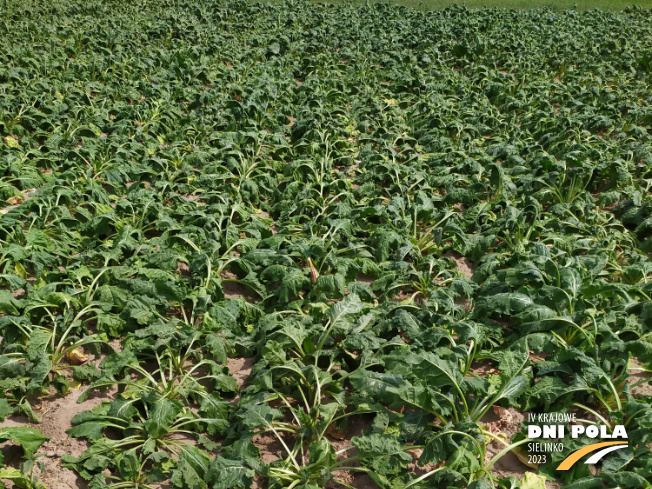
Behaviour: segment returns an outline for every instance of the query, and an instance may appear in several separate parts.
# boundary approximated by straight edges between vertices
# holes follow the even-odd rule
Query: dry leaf
[[[334,423],[331,423],[327,428],[325,433],[333,438],[340,440],[343,440],[345,437],[345,433],[340,430]]]
[[[494,405],[492,407],[495,414],[500,418],[501,422],[501,424],[507,424],[511,423],[513,418],[512,415],[509,410],[500,406]]]
[[[314,284],[315,284],[319,275],[310,258],[308,258],[308,262],[311,270],[311,279],[313,283]]]
[[[88,360],[89,356],[82,353],[79,349],[76,348],[68,352],[67,357],[70,362],[75,365],[80,365],[84,363]]]
[[[23,202],[23,200],[22,196],[12,196],[7,199],[7,202],[11,205],[17,205]]]

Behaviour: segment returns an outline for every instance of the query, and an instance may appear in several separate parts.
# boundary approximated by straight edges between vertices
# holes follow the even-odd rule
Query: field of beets
[[[436,489],[652,488],[652,167],[652,11],[471,10],[460,6],[425,13],[384,3],[355,8],[292,0],[264,5],[242,0],[0,0],[0,420],[0,488],[95,489]],[[531,450],[527,415],[557,413],[601,434],[556,440],[559,450]],[[624,431],[628,445],[593,464],[580,461],[564,472],[556,468],[571,452]]]

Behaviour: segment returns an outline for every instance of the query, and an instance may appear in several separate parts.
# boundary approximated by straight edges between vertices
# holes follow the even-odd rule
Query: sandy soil
[[[227,361],[227,366],[230,372],[234,377],[241,391],[247,384],[247,380],[255,364],[255,357],[250,357],[248,358],[229,358]],[[240,393],[231,401],[235,405],[240,401]]]
[[[635,358],[630,359],[630,367],[629,376],[627,380],[628,384],[632,385],[646,380],[649,381],[631,388],[632,395],[637,396],[652,396],[652,385],[650,381],[651,374],[649,372],[642,370],[646,366]]]
[[[46,436],[51,438],[42,445],[37,453],[39,462],[44,464],[43,470],[35,469],[35,476],[50,489],[87,489],[87,483],[73,471],[61,466],[61,457],[67,454],[79,457],[88,446],[85,440],[70,437],[66,434],[66,430],[72,427],[71,420],[75,415],[98,406],[104,401],[109,401],[113,399],[117,389],[103,393],[94,393],[82,404],[76,403],[83,391],[79,390],[71,390],[69,394],[65,396],[55,394],[42,398],[33,406],[36,413],[41,419],[41,424],[30,423],[28,419],[21,416],[10,416],[0,423],[0,427],[14,427],[25,426],[38,429]]]
[[[240,297],[244,298],[248,302],[253,303],[259,301],[260,297],[256,294],[252,294],[250,290],[245,286],[237,282],[227,281],[223,281],[221,283],[225,298],[230,299],[236,299]],[[239,278],[233,273],[225,269],[220,275],[220,279],[232,280]]]
[[[330,430],[329,442],[332,444],[336,452],[352,446],[351,438],[355,436],[360,436],[369,429],[370,425],[366,419],[359,417],[353,417],[351,424],[347,430],[343,433],[336,429]],[[334,477],[336,481],[341,481],[358,489],[379,489],[375,483],[367,474],[345,470],[335,472]],[[353,449],[339,455],[337,459],[342,460],[357,455],[357,450]],[[343,486],[332,481],[326,484],[325,489],[341,489]],[[356,461],[351,463],[351,468],[359,465]]]
[[[86,441],[68,437],[66,431],[71,425],[71,419],[77,414],[113,399],[116,393],[115,389],[104,393],[95,392],[82,404],[77,403],[82,391],[73,389],[66,397],[54,393],[39,400],[34,406],[35,411],[42,420],[42,424],[31,424],[27,418],[13,415],[0,424],[1,427],[27,426],[36,428],[50,438],[38,451],[38,461],[44,464],[43,471],[36,469],[35,474],[49,489],[87,489],[87,483],[73,472],[61,466],[61,457],[65,454],[79,456],[87,447]],[[506,409],[495,406],[481,421],[492,433],[504,436],[507,441],[520,430],[520,424],[526,415],[513,408]],[[327,432],[328,439],[338,451],[352,446],[351,438],[362,434],[369,429],[369,421],[363,417],[355,417],[345,432],[334,429]],[[536,472],[524,464],[513,454],[509,453],[500,459],[492,469],[497,477],[515,477],[520,480],[526,472]],[[273,435],[261,434],[254,437],[253,442],[260,449],[262,460],[267,464],[285,456],[283,446]],[[246,387],[248,378],[255,364],[255,358],[232,358],[228,360],[228,367],[241,389]],[[368,475],[351,471],[337,471],[335,479],[359,489],[379,489]],[[634,359],[631,363],[632,369],[628,382],[632,384],[650,378],[650,373],[638,369],[644,365]],[[490,361],[473,363],[472,369],[474,373],[482,375],[497,372]],[[417,460],[421,454],[419,449],[410,451],[414,458],[409,470],[418,475],[424,474],[434,467],[418,467]],[[9,442],[0,447],[8,464],[21,455]],[[652,395],[652,386],[647,382],[632,389],[633,395]],[[504,447],[495,441],[488,445],[487,461]],[[263,489],[267,487],[266,480],[257,475],[252,489]],[[324,489],[332,489],[344,487],[332,480]],[[561,485],[547,481],[546,489],[557,489]],[[356,455],[354,449],[341,454],[342,458]],[[119,341],[115,340],[110,343],[116,350],[120,349]],[[166,489],[164,483],[159,489]]]
[[[40,429],[44,435],[51,437],[37,452],[40,456],[38,460],[44,464],[43,472],[36,469],[35,474],[49,489],[87,489],[87,482],[70,470],[61,466],[61,457],[65,454],[79,456],[88,446],[86,441],[68,437],[66,431],[71,425],[71,419],[77,414],[100,405],[102,401],[111,401],[116,393],[115,389],[104,393],[94,393],[82,404],[76,403],[82,391],[73,389],[67,396],[53,394],[40,400],[34,407],[37,414],[43,422],[39,425],[30,423],[26,418],[18,416],[7,417],[0,427],[28,426]],[[525,416],[512,408],[504,410],[500,408],[494,412],[490,411],[482,421],[487,424],[494,433],[498,432],[503,433],[509,438],[520,430],[519,425]],[[345,433],[332,431],[328,438],[337,451],[353,446],[350,439],[354,436],[359,436],[369,429],[369,421],[363,418],[355,418]],[[270,463],[285,455],[280,442],[271,434],[254,435],[253,442],[260,449],[262,461]],[[521,479],[525,471],[532,471],[511,454],[507,454],[494,466],[494,473],[500,477],[512,476]],[[336,472],[335,479],[359,489],[378,489],[377,485],[368,475],[345,470]],[[229,359],[229,368],[238,381],[239,385],[243,387],[254,363],[254,358]],[[416,462],[422,453],[418,448],[410,452],[414,458],[409,470],[418,475],[424,474],[434,467],[419,467]],[[490,444],[487,455],[488,460],[501,450],[502,446],[496,442]],[[262,489],[266,487],[266,480],[257,476],[252,489]],[[8,457],[7,462],[11,462],[12,452],[10,447],[4,446],[3,451]],[[325,489],[334,489],[343,487],[334,481],[326,485]],[[355,456],[355,449],[341,454],[340,458]],[[559,485],[552,483],[546,483],[547,489],[557,489]],[[159,487],[164,489],[166,484]]]
[[[472,262],[467,258],[460,255],[452,250],[448,250],[441,256],[446,258],[450,258],[456,263],[456,267],[459,272],[467,278],[470,279],[472,278],[474,271]]]
[[[488,411],[481,421],[488,426],[488,428],[493,434],[505,436],[508,443],[511,437],[520,431],[520,424],[525,418],[525,413],[522,413],[513,408],[503,408],[495,405],[493,409]],[[536,473],[536,471],[525,465],[511,451],[498,460],[491,469],[494,475],[501,478],[514,477],[521,481],[525,472],[531,472]],[[497,441],[494,441],[487,446],[487,452],[485,462],[487,462],[502,450],[505,447]],[[557,489],[562,486],[554,482],[546,481],[546,489]]]

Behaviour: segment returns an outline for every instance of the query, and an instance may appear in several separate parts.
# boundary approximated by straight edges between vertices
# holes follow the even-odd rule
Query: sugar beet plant
[[[88,442],[85,453],[60,461],[98,489],[171,487],[193,489],[360,487],[401,488],[532,488],[532,479],[500,478],[494,464],[511,451],[522,457],[526,432],[509,437],[489,423],[492,412],[574,412],[582,423],[628,427],[630,447],[608,457],[592,471],[583,463],[562,474],[555,465],[585,440],[574,440],[544,463],[523,468],[574,487],[650,487],[650,399],[646,376],[652,364],[652,89],[652,16],[636,7],[622,12],[470,10],[460,7],[423,13],[382,3],[354,9],[289,0],[281,5],[233,1],[0,1],[0,415],[38,424],[34,404],[46,395],[81,389],[80,403],[100,394],[105,400],[73,418],[68,434]],[[0,481],[41,488],[34,470],[44,438],[34,427],[0,428],[0,438],[23,446],[23,458],[0,467]]]

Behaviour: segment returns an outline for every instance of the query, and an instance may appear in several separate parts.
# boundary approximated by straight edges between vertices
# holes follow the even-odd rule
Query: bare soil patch
[[[35,467],[35,476],[50,489],[84,489],[88,487],[87,482],[73,471],[61,466],[61,457],[65,455],[80,456],[88,446],[86,440],[73,438],[67,435],[66,430],[72,427],[71,420],[75,415],[98,406],[104,401],[112,401],[118,389],[114,388],[104,393],[95,392],[82,404],[76,403],[83,390],[71,390],[69,394],[65,396],[55,394],[42,398],[34,404],[34,410],[41,420],[41,424],[31,423],[28,419],[21,416],[10,416],[4,422],[0,423],[0,427],[29,427],[38,429],[46,436],[51,438],[42,445],[37,453],[39,462],[45,464],[42,471]]]
[[[333,446],[336,452],[353,446],[351,438],[355,436],[360,436],[368,430],[370,426],[369,422],[365,418],[357,417],[353,417],[351,424],[348,428],[345,433],[338,433],[337,430],[332,430],[330,436],[328,436],[329,441]],[[325,489],[339,489],[343,486],[334,481],[340,481],[350,485],[358,489],[379,489],[373,480],[367,474],[348,470],[342,470],[334,473],[334,480],[326,484]],[[352,449],[344,452],[338,456],[338,460],[343,460],[357,455],[357,449]],[[354,467],[359,465],[357,461],[353,461],[349,466]]]
[[[226,299],[236,299],[242,297],[248,302],[252,303],[256,302],[259,298],[257,295],[252,295],[250,290],[243,284],[233,281],[239,278],[233,273],[225,269],[220,275],[223,280],[221,285]]]
[[[367,285],[371,285],[375,280],[375,276],[374,278],[372,275],[366,274],[361,274],[356,277],[356,281],[363,283]]]
[[[472,362],[470,370],[473,374],[486,378],[487,375],[495,375],[500,373],[495,367],[492,361],[488,359],[478,361],[476,360]]]
[[[493,434],[503,438],[508,443],[515,434],[521,431],[520,423],[524,421],[526,415],[511,407],[505,408],[498,406],[494,406],[481,420]],[[499,459],[492,468],[492,471],[495,476],[501,478],[514,477],[520,481],[526,472],[537,473],[535,471],[521,462],[513,452],[509,452]],[[485,462],[489,461],[505,447],[496,440],[487,445],[487,450]],[[546,489],[557,489],[561,486],[554,482],[546,481]]]
[[[177,268],[175,271],[175,273],[182,276],[186,276],[186,277],[191,275],[189,267],[187,264],[181,261],[177,261]]]
[[[256,362],[256,357],[250,357],[248,358],[228,358],[227,365],[229,371],[234,377],[241,390],[247,385],[247,380]]]
[[[467,258],[460,255],[452,250],[447,250],[442,256],[446,258],[450,258],[456,263],[456,267],[459,272],[463,274],[466,278],[471,279],[474,272],[472,262]]]
[[[630,361],[631,367],[629,371],[630,373],[627,382],[630,386],[640,382],[644,382],[639,385],[632,387],[631,390],[632,395],[637,396],[652,396],[652,384],[650,383],[651,377],[650,372],[644,371],[645,365],[636,358],[632,358]]]

